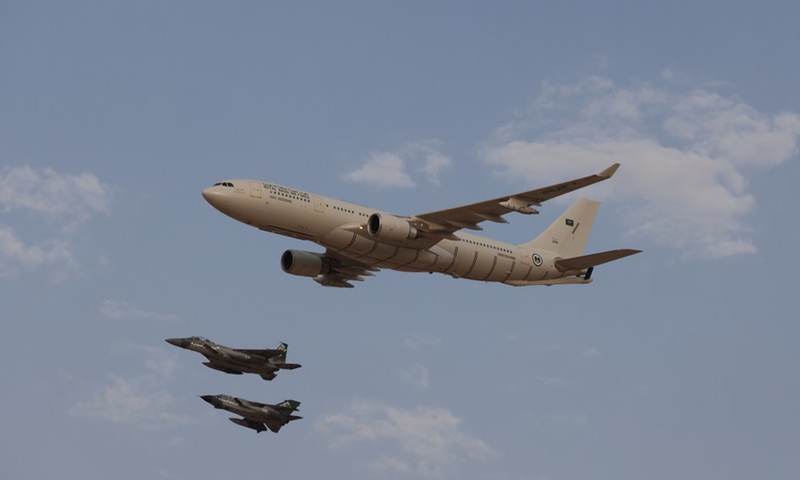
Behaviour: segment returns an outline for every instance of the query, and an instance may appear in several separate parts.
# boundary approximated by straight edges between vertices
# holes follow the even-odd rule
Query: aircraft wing
[[[478,224],[484,221],[492,221],[498,223],[509,223],[501,216],[514,211],[526,214],[533,214],[540,213],[531,206],[540,206],[543,202],[604,180],[611,178],[621,164],[616,163],[597,174],[537,189],[497,198],[469,205],[412,216],[412,223],[421,223],[421,230],[430,235],[446,237],[461,229],[483,230]]]
[[[275,349],[237,349],[237,351],[250,355],[258,356],[263,357],[268,359],[274,357],[281,355],[283,352],[279,350]]]
[[[302,416],[289,415],[282,418],[278,418],[272,417],[265,422],[270,431],[277,433],[280,431],[281,427],[285,425],[291,421],[302,419]]]
[[[329,272],[314,278],[314,280],[324,286],[348,288],[354,288],[350,281],[364,281],[364,277],[369,276],[373,276],[374,272],[378,272],[380,269],[352,259],[347,258],[329,250],[324,254],[324,259],[330,270]]]

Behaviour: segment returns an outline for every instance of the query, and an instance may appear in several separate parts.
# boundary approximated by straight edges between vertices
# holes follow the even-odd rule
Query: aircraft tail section
[[[282,342],[277,349],[280,353],[277,357],[277,359],[281,362],[285,362],[288,350],[288,344]]]
[[[530,250],[543,250],[555,252],[558,257],[565,258],[577,257],[583,254],[586,245],[600,204],[596,201],[585,199],[580,199],[571,206],[556,220],[547,227],[539,236],[527,243],[520,245]]]
[[[599,253],[582,256],[563,259],[559,259],[555,261],[555,266],[560,272],[575,271],[580,271],[629,256],[641,252],[640,250],[628,249],[619,249]]]
[[[283,410],[285,410],[289,413],[293,412],[298,409],[301,402],[294,400],[289,399],[285,400],[276,406],[277,407]]]

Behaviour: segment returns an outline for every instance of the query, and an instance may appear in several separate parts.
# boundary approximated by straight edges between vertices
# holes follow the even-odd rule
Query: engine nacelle
[[[295,275],[309,277],[315,277],[328,271],[328,267],[323,261],[321,255],[314,253],[305,251],[287,250],[282,254],[281,261],[281,267],[284,272]]]
[[[407,240],[417,238],[417,229],[411,225],[404,219],[391,215],[375,213],[368,218],[367,229],[369,234],[373,237],[385,240],[401,242]]]

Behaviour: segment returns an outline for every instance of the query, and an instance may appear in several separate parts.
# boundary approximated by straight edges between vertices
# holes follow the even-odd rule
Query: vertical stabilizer
[[[295,400],[287,399],[282,402],[275,407],[279,407],[277,408],[288,410],[288,413],[291,413],[298,409],[301,402]]]
[[[580,199],[571,206],[556,220],[551,224],[537,237],[531,241],[520,246],[532,250],[547,250],[556,253],[558,257],[565,258],[577,257],[583,254],[594,220],[599,208],[599,202],[586,199]]]
[[[277,350],[281,352],[281,354],[277,357],[280,362],[285,362],[288,350],[288,344],[284,343],[281,343],[278,348]]]

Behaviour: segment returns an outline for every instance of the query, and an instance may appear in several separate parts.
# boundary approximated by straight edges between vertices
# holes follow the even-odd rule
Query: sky
[[[799,4],[790,2],[554,2],[395,2],[2,1],[0,9],[0,479],[140,479],[285,478],[570,480],[795,478],[800,470],[800,328],[794,314],[800,264],[795,181],[800,177],[800,65],[797,60]],[[405,215],[450,208],[596,173],[616,162],[623,164],[613,179],[543,205],[539,216],[508,215],[509,225],[489,225],[485,235],[515,244],[531,240],[580,195],[603,202],[586,252],[635,247],[644,253],[596,268],[591,285],[516,287],[384,270],[352,289],[333,289],[281,272],[278,259],[286,248],[322,252],[318,245],[258,231],[217,213],[200,195],[202,189],[226,178],[256,178]],[[202,356],[170,346],[163,339],[193,335],[243,349],[290,344],[288,361],[304,365],[267,383],[256,376],[228,376],[201,366]],[[302,418],[273,435],[237,427],[198,396],[224,393],[270,404],[296,398]]]

